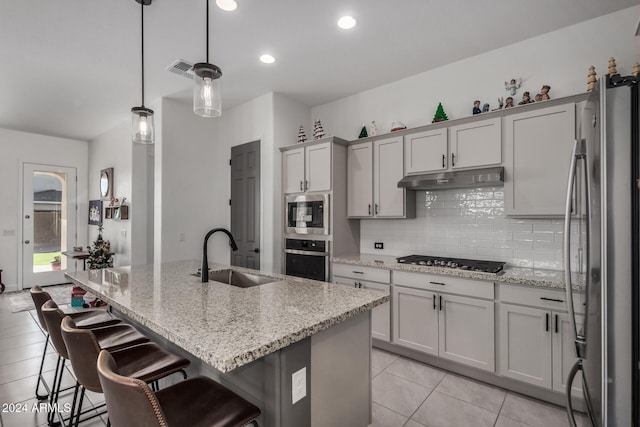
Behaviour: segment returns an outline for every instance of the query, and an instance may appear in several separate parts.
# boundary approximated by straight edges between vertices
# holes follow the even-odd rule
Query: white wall
[[[86,219],[88,210],[87,193],[87,170],[88,148],[87,142],[46,136],[4,129],[0,129],[0,191],[0,260],[0,269],[4,269],[2,278],[8,290],[20,288],[19,283],[21,275],[21,240],[22,223],[21,219],[22,205],[22,166],[24,162],[73,167],[77,169],[77,196],[76,201],[78,206],[77,227],[78,236],[76,244],[84,244],[87,240],[87,229],[81,225]]]
[[[640,5],[552,32],[480,55],[472,57],[313,108],[311,112],[312,119],[320,119],[327,135],[333,135],[348,139],[356,139],[363,123],[368,125],[375,119],[380,133],[389,132],[392,121],[401,120],[410,128],[431,123],[437,106],[441,101],[450,120],[471,115],[473,101],[477,99],[490,103],[492,108],[497,107],[497,98],[509,96],[504,88],[504,81],[513,78],[521,78],[525,81],[513,100],[520,102],[523,91],[530,91],[532,96],[539,92],[543,84],[551,85],[550,97],[557,98],[586,91],[588,66],[594,65],[599,76],[607,73],[608,60],[612,55],[617,61],[619,74],[630,74],[634,63],[640,60],[640,37],[634,36],[640,14]],[[525,20],[522,25],[536,25]]]

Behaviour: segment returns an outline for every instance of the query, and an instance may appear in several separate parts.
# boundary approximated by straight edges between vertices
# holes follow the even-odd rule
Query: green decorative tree
[[[365,125],[363,125],[358,138],[364,138],[368,137],[368,134],[367,129]]]
[[[110,267],[113,267],[113,260],[110,248],[110,241],[105,241],[102,236],[103,228],[101,223],[98,228],[99,233],[97,239],[93,243],[93,247],[89,247],[89,254],[88,263],[89,269],[98,269]]]
[[[434,123],[448,120],[448,118],[445,112],[441,103],[439,103],[434,117],[432,121],[432,123]]]

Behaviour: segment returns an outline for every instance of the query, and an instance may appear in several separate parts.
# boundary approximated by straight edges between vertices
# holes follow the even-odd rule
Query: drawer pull
[[[364,272],[358,271],[352,271],[352,273],[357,274],[364,274]]]
[[[565,300],[550,298],[544,297],[540,297],[541,300],[555,302],[563,303],[564,301]]]
[[[435,285],[444,286],[447,284],[440,282],[436,282],[431,281],[428,283]]]

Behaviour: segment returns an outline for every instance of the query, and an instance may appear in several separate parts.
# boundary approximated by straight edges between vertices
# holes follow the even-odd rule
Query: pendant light
[[[194,76],[193,109],[195,114],[205,117],[220,117],[222,112],[221,105],[221,96],[220,79],[222,72],[218,66],[209,63],[209,0],[206,0],[206,62],[202,63],[197,63],[193,66]]]
[[[142,102],[140,107],[134,107],[131,109],[132,115],[132,140],[134,143],[147,144],[154,144],[154,111],[144,106],[144,7],[151,4],[153,0],[134,0],[141,5],[141,94]]]

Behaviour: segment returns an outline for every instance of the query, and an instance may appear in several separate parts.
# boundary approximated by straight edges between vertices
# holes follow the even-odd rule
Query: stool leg
[[[73,424],[73,419],[71,419],[70,425],[75,425],[76,427],[79,425],[81,413],[82,411],[82,406],[86,390],[83,386],[80,393],[80,396],[77,414],[75,422],[75,424]]]
[[[52,410],[53,408],[54,402],[56,398],[57,382],[58,376],[60,369],[60,363],[63,357],[59,356],[56,365],[56,369],[54,374],[54,378],[52,386],[50,390],[49,399],[49,408],[50,410],[47,416],[47,418],[49,425],[52,425],[54,420],[54,414]]]
[[[41,395],[38,392],[41,382],[44,382],[43,375],[42,373],[47,349],[49,342],[49,334],[47,334],[45,342],[45,345],[42,356],[41,361],[35,393],[37,400],[43,400],[47,399],[48,395],[48,394]]]
[[[74,390],[74,395],[73,399],[70,413],[69,418],[69,424],[71,427],[75,413],[75,409],[78,395],[78,392],[80,385],[77,380],[76,383]],[[77,411],[80,412],[80,410]]]

